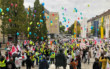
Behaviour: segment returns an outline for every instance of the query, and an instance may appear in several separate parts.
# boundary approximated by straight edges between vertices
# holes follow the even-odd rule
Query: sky
[[[90,18],[97,16],[95,15],[99,15],[101,14],[109,9],[110,9],[110,0],[39,0],[41,4],[42,3],[45,3],[44,7],[50,12],[59,12],[59,22],[60,20],[63,24],[64,25],[66,26],[67,24],[70,28],[71,24],[73,24],[75,20],[78,20],[80,22],[82,20],[81,17],[86,17],[88,19],[92,19]],[[34,5],[34,1],[36,0],[24,0],[24,5],[27,9],[29,6],[33,7]],[[77,13],[75,12],[73,12],[73,11],[75,7],[78,11]],[[66,22],[63,23],[64,20],[63,17],[66,17],[67,21],[66,19]],[[66,11],[62,9],[63,6],[65,10],[66,8]],[[69,18],[69,22],[68,24],[68,20]],[[64,13],[64,15],[61,14]],[[82,15],[79,14],[82,13]],[[79,20],[77,19],[80,18]],[[89,4],[89,8],[88,6]]]

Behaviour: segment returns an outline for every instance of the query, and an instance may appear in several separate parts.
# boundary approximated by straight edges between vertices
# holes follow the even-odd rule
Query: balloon
[[[99,31],[99,29],[96,30]]]
[[[36,26],[36,28],[37,28],[37,27]]]
[[[15,4],[15,7],[17,7],[17,4]]]
[[[66,12],[66,7],[65,10]]]
[[[89,3],[87,6],[89,7]]]
[[[45,16],[42,17],[45,19]]]
[[[61,14],[64,15],[64,13]]]
[[[83,19],[83,17],[80,18]]]
[[[68,25],[65,26],[68,27]]]
[[[18,31],[17,34],[16,32],[17,36],[19,35]]]
[[[6,8],[6,11],[9,11],[9,8]]]
[[[37,36],[37,35],[36,34],[36,36]]]
[[[43,37],[40,38],[43,40]]]
[[[11,6],[13,6],[13,3],[11,3]]]
[[[63,21],[66,22],[66,20]]]
[[[4,15],[4,13],[2,11],[2,15]]]
[[[30,25],[32,25],[32,22],[30,22]]]
[[[33,34],[36,35],[36,33]]]
[[[86,31],[86,28],[85,29]]]
[[[40,27],[40,23],[38,26]]]
[[[69,24],[69,21],[68,22]]]
[[[42,16],[41,14],[40,17]]]
[[[29,33],[28,36],[29,38]]]
[[[52,23],[52,19],[50,22]]]
[[[55,15],[53,14],[52,14],[53,16]]]
[[[42,6],[46,5],[44,4],[46,3],[42,3]]]
[[[50,24],[53,25],[53,23]]]
[[[70,20],[69,18],[68,21]]]
[[[75,32],[74,34],[76,34]]]
[[[0,7],[0,12],[1,14],[2,10]]]
[[[41,20],[40,18],[40,22],[43,22],[42,18]]]
[[[64,7],[61,8],[64,10]]]
[[[74,10],[77,12],[79,10]]]
[[[59,18],[54,18],[57,20]]]
[[[80,19],[79,17],[78,20]]]
[[[79,14],[82,15],[82,13]]]
[[[38,26],[39,22],[37,22],[37,24]]]
[[[36,13],[36,10],[34,10],[34,13]]]
[[[39,38],[37,35],[37,40]]]
[[[33,15],[33,13],[30,14]]]
[[[42,11],[43,14],[46,12]]]
[[[11,19],[9,19],[9,22],[11,22]]]
[[[35,14],[34,17],[36,16]]]
[[[29,15],[29,12],[26,13]]]
[[[72,11],[75,12],[75,10]]]
[[[31,35],[31,32],[29,32],[29,35]]]
[[[49,16],[46,17],[49,18]]]

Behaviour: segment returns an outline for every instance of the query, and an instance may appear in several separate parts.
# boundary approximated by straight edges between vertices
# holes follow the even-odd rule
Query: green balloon
[[[64,7],[61,8],[64,10]]]

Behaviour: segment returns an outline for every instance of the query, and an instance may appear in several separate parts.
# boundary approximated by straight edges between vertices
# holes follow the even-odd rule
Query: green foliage
[[[62,25],[61,21],[59,24],[60,27],[59,28],[60,32],[64,32],[63,33],[65,32],[65,27],[66,26]]]
[[[32,13],[31,10],[27,11],[29,12],[29,22],[32,22],[32,25],[29,25],[30,29],[29,33],[30,31],[32,34],[28,37],[35,42],[36,41],[40,41],[48,39],[47,38],[47,33],[46,22],[46,18],[44,19],[43,16],[44,18],[44,14],[42,12],[44,11],[44,7],[39,3],[39,0],[35,0],[34,5],[34,9],[32,11],[33,11]],[[44,22],[40,22],[40,19],[44,20],[43,21]],[[34,11],[36,10],[36,14]],[[30,14],[33,13],[33,15]],[[32,16],[35,15],[35,17]],[[43,39],[40,38],[44,37],[43,38]]]

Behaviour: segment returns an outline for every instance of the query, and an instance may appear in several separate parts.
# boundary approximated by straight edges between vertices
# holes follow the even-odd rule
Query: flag
[[[18,50],[21,51],[20,47],[17,43],[17,52]]]
[[[108,59],[107,62],[106,69],[110,69],[109,66]]]
[[[103,27],[101,27],[101,38],[103,38]]]
[[[12,54],[16,52],[17,52],[17,51],[14,45],[12,45]]]

